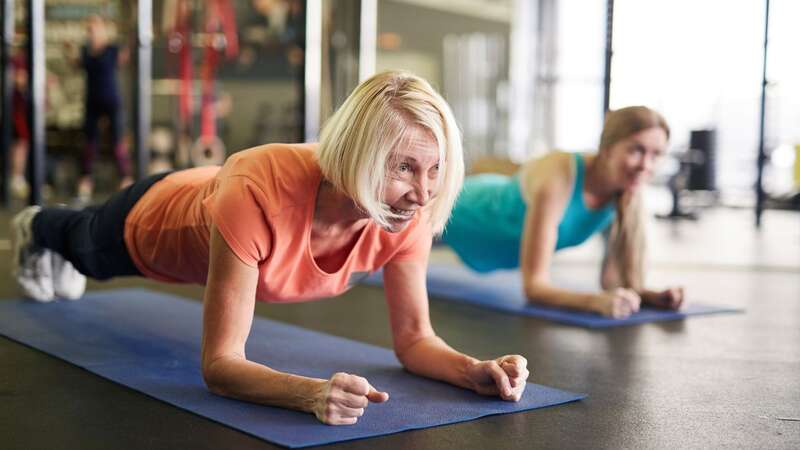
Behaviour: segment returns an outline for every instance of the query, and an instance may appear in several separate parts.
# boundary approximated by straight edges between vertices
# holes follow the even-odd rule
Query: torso
[[[316,195],[322,177],[311,145],[278,144],[254,148],[231,156],[223,168],[201,168],[177,172],[156,183],[136,204],[126,220],[125,242],[135,264],[144,275],[163,281],[203,283],[207,281],[209,228],[213,224],[239,259],[259,270],[257,299],[274,302],[294,302],[334,296],[346,290],[361,278],[391,261],[414,260],[424,264],[430,249],[431,230],[424,218],[417,218],[401,233],[388,233],[371,221],[360,228],[336,230],[332,236],[324,226],[315,233],[313,223]]]
[[[613,217],[613,201],[603,201],[590,192],[586,192],[584,180],[585,170],[577,170],[577,156],[573,153],[555,152],[524,164],[514,177],[494,174],[485,174],[468,177],[442,239],[455,250],[464,262],[474,270],[483,272],[498,269],[519,267],[519,255],[526,215],[542,183],[562,183],[558,191],[563,192],[564,209],[559,223],[556,250],[578,245],[609,224]],[[577,198],[575,189],[581,189]],[[580,181],[576,178],[580,172]],[[580,164],[585,167],[583,159]]]
[[[326,272],[331,273],[337,272],[345,262],[357,243],[367,224],[365,222],[356,227],[354,227],[334,233],[325,233],[315,232],[313,225],[310,240],[310,245],[312,256],[319,267]]]

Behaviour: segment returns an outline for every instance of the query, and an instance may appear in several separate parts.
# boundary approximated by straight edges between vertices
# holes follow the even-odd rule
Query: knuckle
[[[344,385],[349,377],[349,375],[343,372],[337,372],[332,376],[330,380],[332,385],[338,387],[340,387]]]
[[[367,388],[369,387],[369,383],[367,379],[363,377],[359,376],[354,376],[354,379],[359,386],[362,387]]]
[[[327,403],[332,405],[336,404],[341,403],[342,399],[341,391],[332,391],[328,393],[326,400]]]
[[[368,381],[364,378],[359,376],[353,376],[350,384],[351,392],[355,393],[359,395],[366,395],[369,391],[369,385]]]

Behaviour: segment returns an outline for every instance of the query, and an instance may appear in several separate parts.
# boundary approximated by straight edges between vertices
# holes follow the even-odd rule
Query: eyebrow
[[[421,163],[415,157],[408,155],[398,155],[395,159],[395,161],[412,162],[417,164]],[[440,161],[437,157],[435,164],[439,164],[441,162]]]
[[[658,147],[654,147],[650,148],[643,144],[638,143],[634,145],[639,149],[641,149],[646,152],[649,151],[653,153],[661,154],[666,153],[666,149]]]

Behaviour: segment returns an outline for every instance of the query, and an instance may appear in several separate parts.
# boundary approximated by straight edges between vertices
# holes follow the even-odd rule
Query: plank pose
[[[683,300],[683,288],[675,287],[660,291],[647,290],[643,285],[644,233],[640,211],[640,189],[652,174],[654,166],[665,151],[669,136],[669,127],[661,115],[645,106],[633,106],[610,112],[605,121],[598,152],[594,153],[553,152],[543,157],[531,160],[507,174],[485,173],[468,177],[442,238],[472,270],[483,272],[505,268],[521,268],[525,293],[531,302],[595,312],[614,318],[624,318],[637,311],[642,303],[670,309],[679,309]],[[550,282],[550,263],[555,251],[578,245],[594,234],[608,230],[601,274],[602,293],[581,293],[557,287]]]
[[[149,177],[114,195],[106,204],[79,210],[30,207],[14,217],[16,278],[23,291],[34,300],[48,301],[58,297],[76,298],[82,296],[86,275],[99,279],[125,275],[139,275],[168,282],[205,284],[202,354],[202,373],[209,389],[218,394],[249,401],[310,412],[326,424],[354,424],[370,402],[385,402],[389,396],[355,374],[338,373],[325,380],[283,373],[247,359],[245,349],[256,301],[297,302],[340,295],[363,275],[383,267],[394,350],[407,371],[511,401],[520,400],[528,374],[524,357],[512,354],[483,362],[454,350],[434,333],[429,317],[425,277],[432,236],[444,227],[464,178],[460,135],[448,104],[423,80],[406,73],[384,72],[360,84],[323,128],[319,144],[270,144],[235,153],[223,166],[191,169]]]

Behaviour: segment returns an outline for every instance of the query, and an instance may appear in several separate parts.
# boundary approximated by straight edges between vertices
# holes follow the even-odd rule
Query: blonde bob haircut
[[[389,166],[396,150],[407,143],[409,137],[420,129],[433,138],[438,148],[439,166],[436,194],[426,206],[427,216],[435,233],[443,231],[463,182],[464,168],[461,136],[450,107],[428,82],[410,73],[397,71],[386,71],[373,76],[359,85],[325,124],[321,132],[318,157],[323,176],[336,188],[348,196],[376,222],[383,227],[389,227],[389,219],[397,217],[383,201]]]

